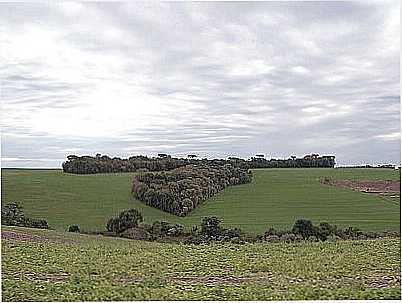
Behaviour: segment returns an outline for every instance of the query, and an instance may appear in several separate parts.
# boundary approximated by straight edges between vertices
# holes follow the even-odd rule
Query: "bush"
[[[79,233],[80,231],[80,229],[78,225],[72,225],[68,227],[68,232],[72,232]]]
[[[325,222],[321,222],[318,227],[317,230],[317,238],[322,241],[326,241],[329,236],[334,235],[336,234],[337,228],[335,225],[330,225],[329,223]]]
[[[264,240],[267,242],[273,243],[278,242],[280,241],[280,237],[276,235],[269,235],[265,237],[264,236]]]
[[[10,202],[12,203],[2,204],[2,212],[1,216],[2,222],[1,220],[2,225],[17,226],[28,227],[32,228],[47,229],[49,228],[47,221],[43,219],[37,219],[26,217],[23,212],[22,207],[18,202]]]
[[[23,226],[28,227],[42,229],[49,229],[49,227],[47,221],[43,219],[39,219],[27,218],[25,220],[25,225]]]
[[[296,239],[296,235],[292,233],[286,233],[282,235],[281,234],[280,240],[284,242],[291,243],[289,242],[294,242]]]
[[[2,225],[21,226],[25,226],[25,219],[26,221],[24,214],[22,210],[22,206],[17,202],[13,202],[6,204],[2,204],[2,212],[1,216],[2,221]]]
[[[172,236],[178,236],[182,235],[184,231],[184,227],[182,225],[178,224],[173,224],[163,221],[154,221],[152,225],[151,230],[152,234],[157,237]]]
[[[315,236],[316,234],[316,229],[313,225],[311,221],[306,219],[298,219],[293,226],[292,231],[292,233],[300,235],[305,239],[311,236]]]
[[[137,227],[139,223],[143,221],[143,218],[141,214],[138,210],[134,209],[130,209],[122,212],[121,212],[117,218],[111,218],[108,222],[106,227],[108,231],[118,233],[120,233],[130,228]]]
[[[144,228],[140,228],[139,227],[135,228],[130,228],[124,231],[119,235],[122,237],[137,240],[149,240],[147,241],[153,240],[153,238],[151,234],[146,230]]]
[[[201,224],[201,234],[210,238],[216,238],[221,235],[221,229],[222,231],[220,224],[221,220],[214,216],[210,216],[212,217],[204,217]]]

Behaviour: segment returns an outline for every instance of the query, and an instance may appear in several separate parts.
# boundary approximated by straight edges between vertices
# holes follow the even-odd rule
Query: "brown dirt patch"
[[[400,181],[385,180],[367,181],[338,180],[330,178],[320,178],[320,183],[327,185],[334,186],[342,188],[346,188],[361,192],[369,193],[374,194],[400,194],[401,185]]]
[[[368,287],[373,288],[381,288],[400,287],[401,285],[401,276],[399,275],[390,276],[388,275],[382,275],[384,276],[379,276],[370,278],[368,282]]]
[[[197,285],[215,286],[218,285],[237,285],[254,282],[254,283],[258,282],[263,283],[272,280],[272,275],[267,273],[263,275],[247,276],[248,277],[225,276],[220,277],[196,276],[176,276],[168,278],[168,281],[174,283]]]
[[[71,276],[67,273],[63,272],[59,273],[18,273],[12,274],[14,280],[18,280],[27,279],[33,281],[39,281],[55,283],[59,283],[66,282],[70,277]]]
[[[2,231],[1,234],[1,238],[7,240],[24,241],[42,243],[70,243],[73,241],[69,241],[64,239],[52,239],[42,236],[35,235],[31,234],[27,234],[19,232],[9,231]]]
[[[118,276],[113,279],[115,282],[131,284],[129,283],[140,283],[144,281],[144,278],[139,276]]]

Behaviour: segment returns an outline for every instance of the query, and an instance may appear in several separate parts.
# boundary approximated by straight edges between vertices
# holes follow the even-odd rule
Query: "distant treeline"
[[[344,168],[374,168],[378,169],[378,168],[395,169],[400,169],[400,166],[397,167],[396,165],[392,164],[385,164],[374,166],[370,165],[366,164],[368,165],[363,165],[349,166],[341,167]]]
[[[227,164],[244,169],[261,168],[298,168],[321,167],[333,168],[335,164],[335,156],[320,156],[317,154],[307,155],[302,158],[297,158],[294,156],[288,159],[265,159],[262,155],[258,155],[247,160],[239,158],[231,157],[227,159],[196,159],[196,155],[189,155],[189,158],[175,158],[165,154],[160,154],[160,156],[152,158],[145,156],[134,156],[127,159],[122,159],[117,157],[111,158],[108,156],[99,154],[94,157],[90,156],[81,156],[69,155],[66,162],[62,163],[63,171],[68,173],[81,174],[109,173],[124,172],[149,171],[166,171],[185,166],[190,164],[194,165],[213,166],[222,166]]]
[[[138,200],[145,202],[148,205],[179,216],[184,216],[199,205],[203,201],[213,196],[228,186],[242,184],[251,182],[252,176],[251,171],[227,164],[225,165],[208,166],[198,165],[189,165],[169,171],[141,173],[134,177],[132,192]]]

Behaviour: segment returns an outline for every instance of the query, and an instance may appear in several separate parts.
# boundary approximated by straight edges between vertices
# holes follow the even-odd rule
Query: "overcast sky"
[[[368,163],[400,163],[400,156],[399,1],[358,2],[172,3],[151,4],[129,3],[0,4],[2,166],[7,167],[59,167],[68,154],[91,155],[99,153],[123,157],[140,154],[153,155],[163,152],[178,156],[194,153],[204,157],[250,156],[261,153],[274,157],[302,156],[309,153],[335,154],[340,165]]]

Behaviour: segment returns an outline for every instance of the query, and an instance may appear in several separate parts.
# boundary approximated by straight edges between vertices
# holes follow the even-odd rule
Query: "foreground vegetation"
[[[299,218],[309,218],[316,224],[324,221],[344,228],[352,226],[368,231],[400,230],[400,201],[387,201],[377,196],[323,185],[318,181],[323,177],[331,177],[337,179],[364,180],[400,180],[400,172],[388,169],[265,169],[253,170],[253,181],[250,183],[227,188],[213,198],[206,201],[183,219],[151,207],[131,197],[130,191],[134,173],[83,175],[66,174],[59,170],[38,170],[2,169],[2,202],[7,203],[17,201],[21,202],[25,213],[28,217],[45,219],[51,228],[66,230],[69,225],[79,225],[82,231],[104,230],[106,224],[109,219],[125,209],[137,208],[149,224],[155,221],[164,221],[181,224],[188,228],[200,223],[203,217],[216,216],[222,219],[226,227],[238,227],[247,232],[263,234],[270,226],[279,229],[287,229]]]
[[[236,245],[232,244],[215,244],[202,246],[169,244],[61,233],[53,231],[3,227],[3,237],[10,236],[2,241],[2,300],[7,301],[35,301],[146,300],[259,300],[346,299],[400,299],[400,239],[306,243],[281,243]],[[29,240],[11,239],[17,233],[23,233]]]

